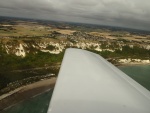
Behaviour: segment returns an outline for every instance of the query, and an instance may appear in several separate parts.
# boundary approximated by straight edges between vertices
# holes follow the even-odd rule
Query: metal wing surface
[[[142,86],[117,68],[100,56],[91,52],[85,51],[86,50],[74,49],[67,49],[65,53],[58,77],[54,90],[48,111],[48,113],[150,113],[150,92]]]

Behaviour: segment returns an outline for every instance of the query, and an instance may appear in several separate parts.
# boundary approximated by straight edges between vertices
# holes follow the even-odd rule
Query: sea
[[[19,103],[3,111],[2,113],[47,113],[48,105],[49,107],[49,102],[50,102],[53,90],[53,89],[50,90],[34,97],[32,97],[32,98],[25,101]],[[128,75],[142,85],[150,91],[150,65],[140,65],[138,66],[123,66],[119,67],[119,69],[126,73]]]

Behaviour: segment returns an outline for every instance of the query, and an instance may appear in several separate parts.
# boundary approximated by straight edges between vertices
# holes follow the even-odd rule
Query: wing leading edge
[[[76,49],[67,49],[65,53],[64,57],[59,73],[58,77],[52,97],[48,111],[48,113],[150,113],[150,92],[121,71],[117,68],[105,60],[105,59],[98,55],[84,50]]]

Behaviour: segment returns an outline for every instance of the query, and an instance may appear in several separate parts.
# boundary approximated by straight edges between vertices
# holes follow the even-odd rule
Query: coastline
[[[49,90],[54,87],[56,81],[56,77],[52,77],[52,78],[36,82],[35,83],[20,87],[21,88],[18,88],[15,90],[1,96],[0,97],[0,111],[4,111],[3,110],[13,106],[18,103],[25,100],[29,99],[44,92]]]
[[[12,91],[11,91],[8,93],[1,96],[0,97],[0,112],[17,104],[18,103],[31,98],[36,96],[40,94],[49,90],[54,87],[56,80],[55,76],[54,78],[53,76],[52,78],[39,81],[25,86],[20,87]],[[146,65],[150,65],[150,63],[144,63],[138,62],[140,63],[134,63],[136,62],[132,63],[131,62],[129,63],[118,63],[114,65],[118,67],[129,66],[135,66]]]
[[[146,65],[150,65],[150,63],[119,63],[114,65],[118,67],[129,66],[139,66],[144,65],[142,66]]]

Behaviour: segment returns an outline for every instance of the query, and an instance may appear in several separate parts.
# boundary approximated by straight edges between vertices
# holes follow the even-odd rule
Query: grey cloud
[[[65,21],[82,22],[98,24],[109,25],[127,27],[150,30],[150,1],[148,0],[0,0],[0,15],[11,16],[17,16],[35,18],[48,19]]]

